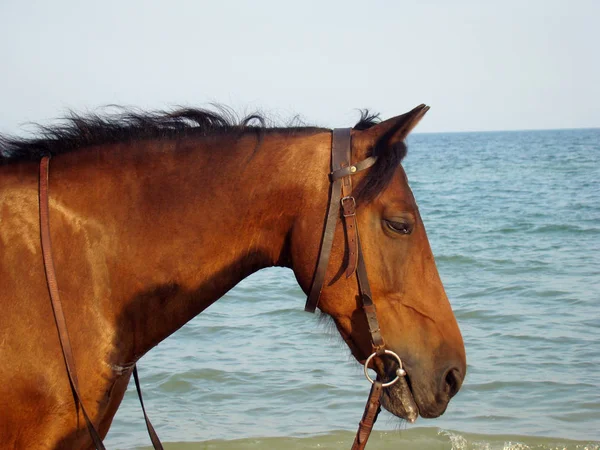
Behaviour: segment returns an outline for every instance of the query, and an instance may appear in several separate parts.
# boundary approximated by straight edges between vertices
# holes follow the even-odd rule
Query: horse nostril
[[[458,392],[462,384],[462,377],[459,370],[456,368],[450,368],[446,373],[445,378],[444,378],[447,388],[448,397],[451,398]]]

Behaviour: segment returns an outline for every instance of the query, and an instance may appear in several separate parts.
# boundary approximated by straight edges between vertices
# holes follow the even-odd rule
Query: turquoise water
[[[465,338],[469,367],[465,384],[442,418],[406,424],[385,412],[380,415],[369,449],[415,448],[429,449],[600,449],[600,129],[477,133],[418,134],[409,138],[409,154],[404,164],[423,216],[440,273]],[[139,366],[147,408],[161,438],[173,449],[318,448],[346,448],[350,445],[370,387],[329,320],[303,312],[304,297],[289,270],[269,269],[255,274],[143,358]],[[142,448],[149,445],[134,390],[130,387],[107,439],[109,448]]]

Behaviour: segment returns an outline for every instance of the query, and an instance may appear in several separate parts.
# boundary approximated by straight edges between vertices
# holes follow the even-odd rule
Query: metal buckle
[[[346,217],[354,216],[356,214],[355,209],[356,211],[356,201],[354,197],[352,196],[344,196],[340,201],[343,210],[345,211],[344,203],[347,199],[352,201],[351,211],[353,211],[349,214],[343,213],[343,216]]]
[[[385,354],[389,355],[396,359],[400,367],[396,371],[396,377],[392,380],[386,383],[382,383],[382,387],[388,387],[394,385],[401,377],[406,375],[406,371],[403,368],[402,362],[399,356],[395,353],[391,351],[386,349]],[[368,366],[370,361],[378,354],[374,352],[369,356],[365,362],[364,367],[364,372],[365,376],[372,385],[376,382],[368,375]]]

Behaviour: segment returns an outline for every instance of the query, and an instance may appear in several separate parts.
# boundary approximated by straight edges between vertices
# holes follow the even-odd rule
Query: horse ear
[[[375,125],[358,133],[360,140],[364,139],[372,145],[381,140],[385,141],[387,145],[392,145],[404,141],[407,136],[416,126],[431,107],[421,104],[409,112],[389,119]]]

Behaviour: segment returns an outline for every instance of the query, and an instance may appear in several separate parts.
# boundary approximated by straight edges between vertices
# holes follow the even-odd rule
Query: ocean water
[[[439,270],[465,339],[469,369],[463,387],[441,418],[406,424],[384,411],[376,424],[368,449],[600,449],[600,129],[477,133],[415,134],[409,138],[409,154],[404,164],[426,225]],[[370,387],[329,320],[302,312],[305,298],[289,270],[269,268],[252,276],[140,360],[139,368],[147,409],[159,434],[169,449],[328,449],[349,448]],[[109,448],[131,449],[149,446],[134,387],[130,386],[106,441]]]

